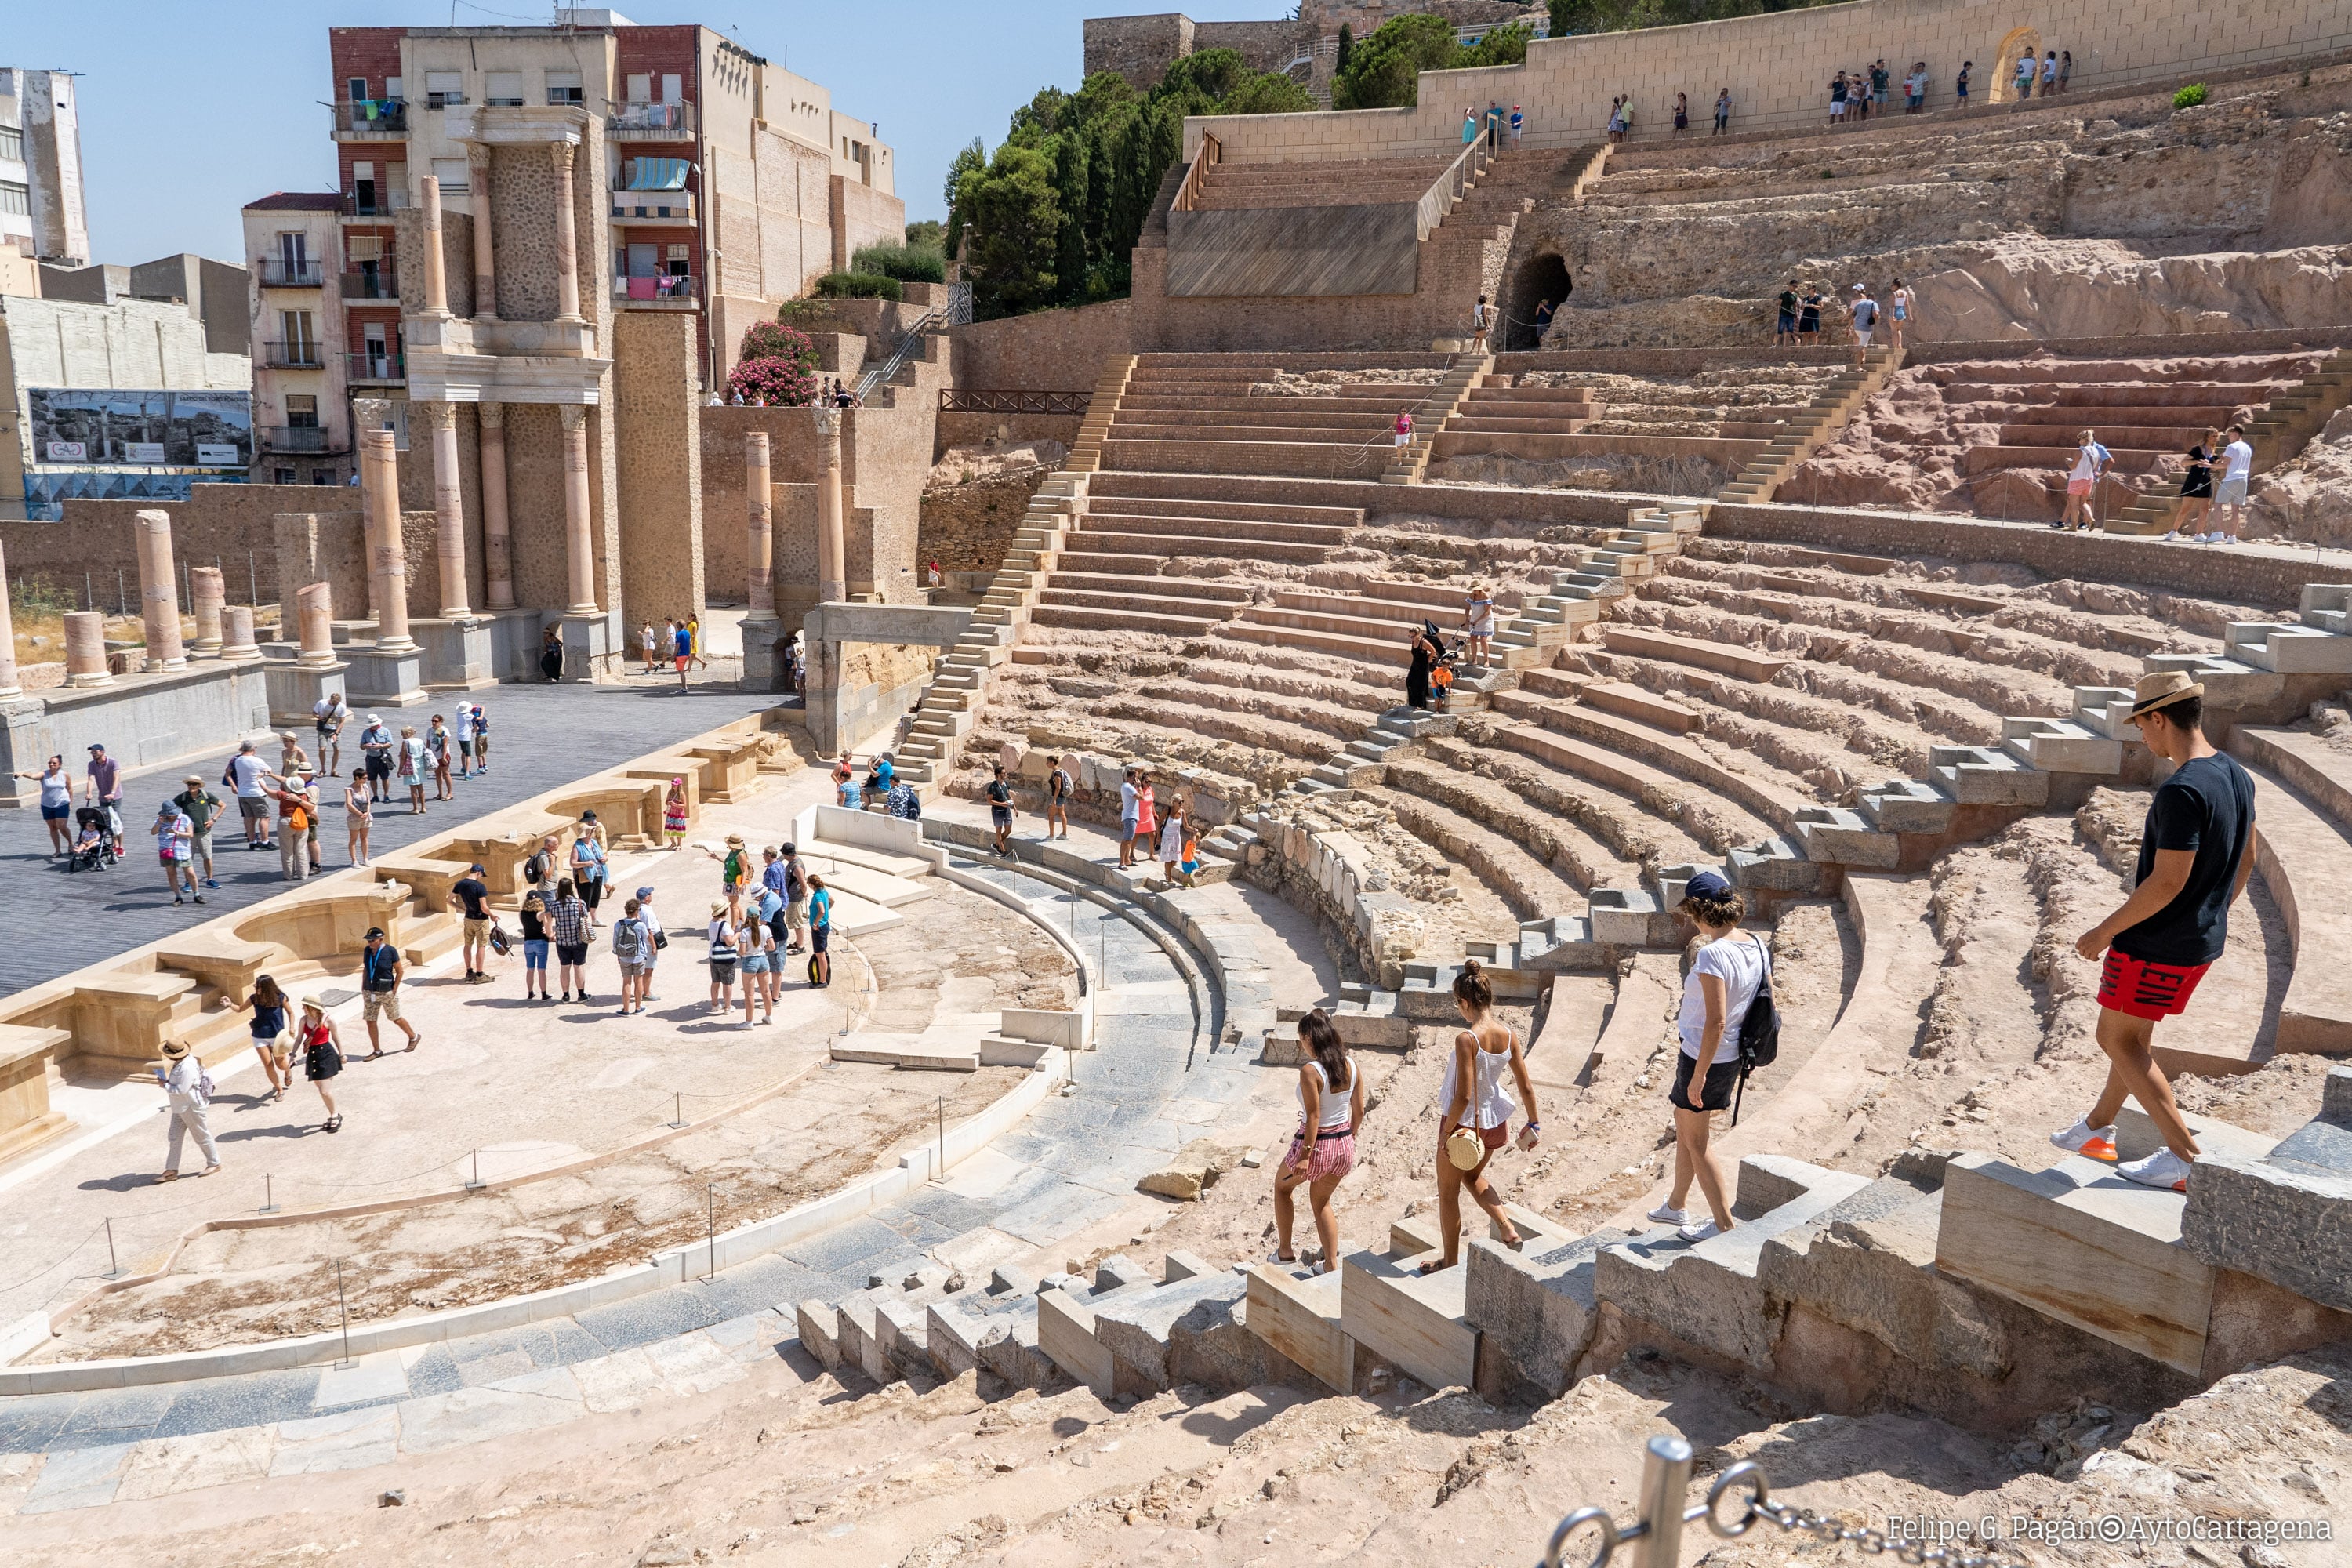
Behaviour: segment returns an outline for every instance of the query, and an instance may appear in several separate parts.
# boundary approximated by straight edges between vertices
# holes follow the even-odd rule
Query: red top
[[[1410,413],[1401,411],[1397,416],[1394,426],[1395,432],[1399,434],[1409,434],[1412,427],[1412,421]]]

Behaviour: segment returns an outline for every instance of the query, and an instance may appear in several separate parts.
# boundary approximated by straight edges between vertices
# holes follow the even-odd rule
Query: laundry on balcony
[[[641,158],[632,161],[630,176],[625,189],[633,192],[684,191],[690,165],[687,159]]]

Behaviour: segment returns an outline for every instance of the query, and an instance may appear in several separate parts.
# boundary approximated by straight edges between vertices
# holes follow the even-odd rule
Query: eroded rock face
[[[2352,407],[2336,413],[2320,434],[2296,457],[2269,474],[2258,474],[2250,490],[2251,504],[2245,533],[2252,537],[2279,537],[2337,547],[2352,545]]]

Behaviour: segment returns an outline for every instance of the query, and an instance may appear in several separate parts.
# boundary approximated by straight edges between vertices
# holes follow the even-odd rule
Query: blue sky
[[[335,166],[321,100],[331,93],[326,30],[332,26],[488,26],[545,23],[551,10],[526,0],[497,0],[495,10],[451,0],[315,0],[306,3],[117,0],[103,6],[11,0],[0,36],[0,64],[74,70],[80,78],[82,142],[94,258],[125,264],[188,249],[228,260],[241,259],[240,205],[270,191],[330,189]],[[1104,0],[1020,0],[1009,5],[946,4],[934,0],[838,0],[826,5],[726,1],[640,4],[615,6],[635,23],[706,25],[831,89],[836,109],[880,122],[881,138],[898,149],[898,189],[911,219],[944,216],[940,185],[953,152],[978,135],[995,144],[1013,110],[1046,84],[1076,89],[1082,70],[1082,18],[1160,8]],[[1286,14],[1285,0],[1215,0],[1200,19],[1264,19]]]

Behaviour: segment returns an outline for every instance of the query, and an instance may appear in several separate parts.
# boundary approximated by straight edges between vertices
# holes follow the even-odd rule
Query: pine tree
[[[1065,303],[1081,303],[1085,298],[1087,249],[1086,227],[1088,190],[1088,150],[1086,140],[1075,125],[1053,139],[1055,205],[1058,217],[1055,265],[1060,300]]]

